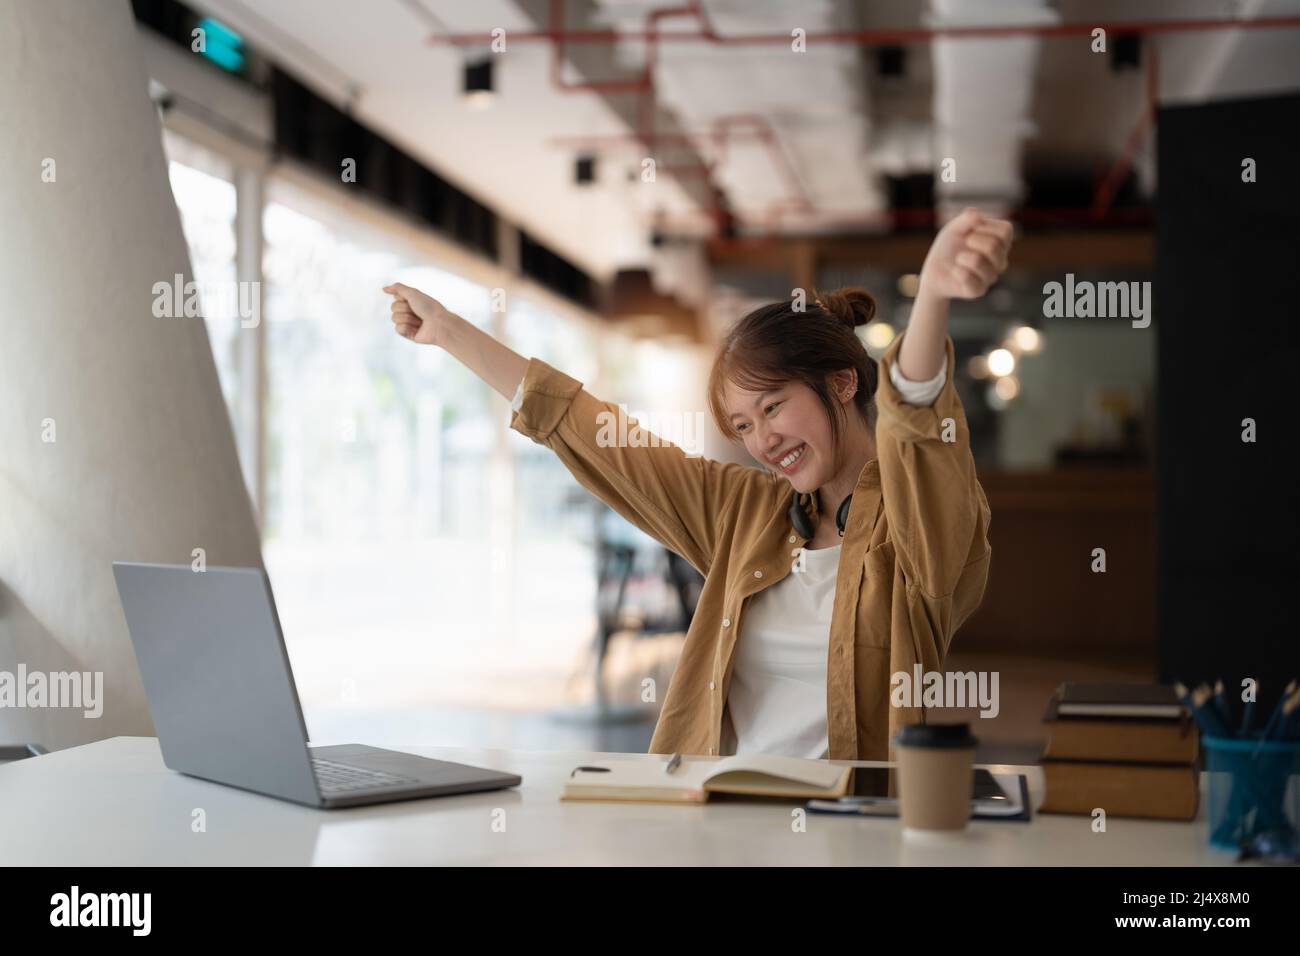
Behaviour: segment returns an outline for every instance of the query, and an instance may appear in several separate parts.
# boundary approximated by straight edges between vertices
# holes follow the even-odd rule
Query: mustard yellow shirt
[[[990,511],[975,471],[964,412],[954,386],[954,352],[951,338],[946,341],[946,377],[942,391],[929,407],[906,404],[888,374],[903,339],[900,335],[882,358],[877,392],[876,457],[864,466],[855,488],[842,543],[829,638],[827,690],[828,756],[833,759],[891,759],[890,741],[901,725],[926,721],[925,708],[890,706],[890,675],[941,670],[955,632],[980,603],[987,579],[991,552],[987,537]],[[628,422],[625,448],[600,441],[619,414],[617,405],[594,398],[579,382],[538,359],[530,357],[522,384],[522,399],[511,414],[510,427],[555,452],[579,483],[633,524],[691,563],[706,579],[650,744],[650,752],[719,755],[731,667],[750,596],[784,579],[805,542],[787,517],[794,493],[789,481],[770,471],[693,456]]]

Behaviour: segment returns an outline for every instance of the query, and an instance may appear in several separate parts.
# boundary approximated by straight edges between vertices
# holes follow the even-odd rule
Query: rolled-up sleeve
[[[512,407],[510,427],[554,452],[580,484],[632,523],[707,575],[726,516],[741,492],[771,482],[757,469],[691,455],[641,426],[617,405],[597,399],[584,389],[581,383],[537,358],[530,358]]]
[[[976,475],[965,414],[954,385],[954,347],[950,336],[945,340],[946,358],[942,387],[930,405],[910,404],[895,384],[897,355],[903,341],[901,335],[882,356],[877,398],[879,412],[876,433],[884,506],[899,561],[907,581],[933,599],[954,595],[965,573],[987,574],[988,540],[989,509]],[[975,594],[976,601],[983,590],[982,579]],[[962,617],[970,608],[957,609]]]
[[[946,369],[942,368],[933,379],[922,382],[915,382],[903,376],[897,363],[892,363],[889,368],[890,381],[904,401],[912,405],[930,405],[940,393],[946,380]]]

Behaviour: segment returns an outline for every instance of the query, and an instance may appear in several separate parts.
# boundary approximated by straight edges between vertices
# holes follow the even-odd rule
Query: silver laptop
[[[113,562],[114,573],[165,763],[173,771],[318,808],[336,808],[505,788],[521,784],[517,775],[355,744],[309,748],[306,729],[269,583],[262,569],[212,567],[198,573],[189,566]]]

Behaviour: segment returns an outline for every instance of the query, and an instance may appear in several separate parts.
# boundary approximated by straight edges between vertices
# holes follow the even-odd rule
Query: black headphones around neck
[[[812,539],[815,535],[815,529],[810,516],[801,503],[801,495],[796,492],[791,506],[788,513],[791,523],[799,535],[806,539]],[[837,510],[835,518],[838,531],[840,536],[844,536],[852,496],[851,494],[842,501]]]

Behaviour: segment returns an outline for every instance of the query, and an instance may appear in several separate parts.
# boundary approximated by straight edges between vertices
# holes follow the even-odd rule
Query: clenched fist
[[[444,319],[451,314],[441,303],[421,291],[399,283],[394,283],[382,288],[384,292],[393,295],[394,299],[391,306],[392,319],[396,333],[417,343],[438,345]]]
[[[1007,267],[1009,250],[1013,239],[1013,227],[1010,221],[991,218],[975,208],[968,207],[940,230],[927,254],[920,275],[920,286],[931,294],[948,299],[976,299],[983,296]]]

